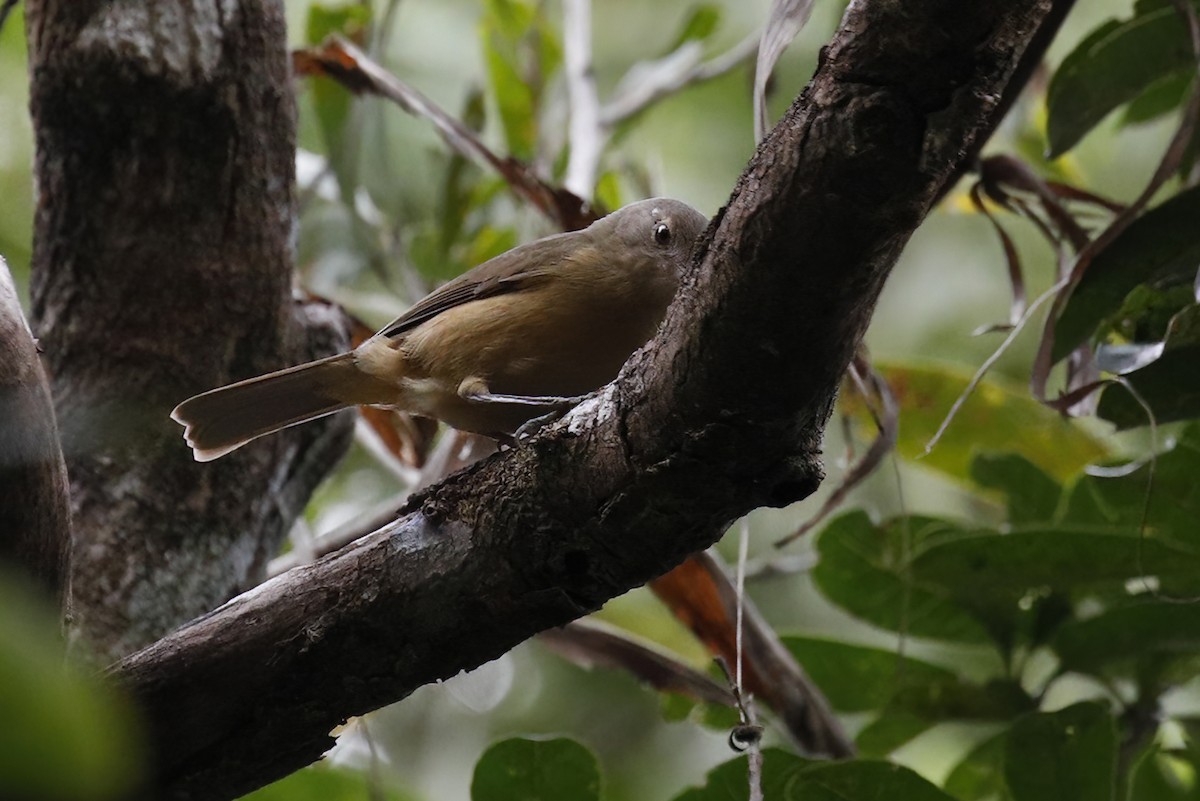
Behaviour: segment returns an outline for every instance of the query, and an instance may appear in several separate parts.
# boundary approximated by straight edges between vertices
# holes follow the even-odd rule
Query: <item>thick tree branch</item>
[[[14,568],[28,577],[63,608],[69,592],[68,573],[71,542],[70,517],[66,475],[49,388],[32,335],[26,323],[5,259],[0,258],[0,568]]]
[[[296,432],[238,454],[219,470],[193,463],[168,412],[176,403],[197,391],[345,347],[344,335],[317,311],[293,305],[291,297],[290,236],[293,218],[294,113],[281,3],[174,0],[152,3],[114,3],[97,0],[29,0],[27,17],[38,187],[32,274],[33,320],[45,349],[71,483],[77,545],[73,567],[77,628],[107,660],[130,652],[254,584],[337,450],[349,440],[347,421]]]
[[[756,506],[788,504],[811,493],[821,478],[818,448],[836,387],[869,321],[879,292],[906,240],[961,161],[998,122],[997,102],[1050,0],[904,3],[864,0],[853,4],[810,85],[760,147],[701,248],[700,259],[656,340],[632,359],[619,380],[526,447],[495,456],[414,497],[398,521],[316,563],[270,581],[117,665],[112,674],[138,699],[151,725],[162,792],[176,797],[230,798],[311,761],[332,743],[328,731],[347,717],[404,697],[416,687],[492,659],[537,631],[572,619],[671,567],[717,538],[730,521]]]
[[[1069,12],[1074,8],[1075,0],[1050,0],[1050,7],[1034,35],[1030,40],[1009,82],[1003,91],[997,107],[999,118],[1003,119],[1014,105],[1032,78],[1042,65],[1045,54]],[[967,173],[976,169],[986,138],[975,139],[967,154],[938,194],[939,199],[952,189],[957,180]]]

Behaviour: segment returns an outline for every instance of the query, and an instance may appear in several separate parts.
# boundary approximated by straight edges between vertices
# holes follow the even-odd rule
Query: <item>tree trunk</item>
[[[328,310],[294,304],[290,293],[293,202],[294,110],[281,2],[169,1],[119,4],[100,0],[28,0],[27,11],[38,190],[32,266],[33,321],[46,353],[69,475],[77,542],[73,567],[77,630],[105,661],[135,650],[256,583],[314,486],[347,443],[348,421],[302,428],[244,449],[215,465],[195,464],[168,412],[194,392],[346,347],[344,333]]]

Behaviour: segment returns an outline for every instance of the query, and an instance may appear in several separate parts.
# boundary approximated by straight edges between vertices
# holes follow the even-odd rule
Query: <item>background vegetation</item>
[[[778,551],[772,544],[812,516],[874,432],[864,401],[850,390],[826,443],[830,478],[823,493],[789,509],[751,514],[747,591],[838,712],[863,756],[911,768],[916,775],[881,764],[812,765],[800,759],[766,712],[766,798],[862,797],[884,786],[895,798],[1167,799],[1200,797],[1200,753],[1195,744],[1200,633],[1200,449],[1195,272],[1200,253],[1190,156],[1119,242],[1100,255],[1060,317],[1060,339],[1098,342],[1107,376],[1124,370],[1160,425],[1118,384],[1104,389],[1098,415],[1070,422],[1032,398],[1026,387],[1046,307],[992,370],[929,454],[924,449],[973,372],[999,344],[1005,332],[972,333],[1009,317],[1011,294],[1005,254],[992,223],[969,201],[970,175],[914,236],[885,293],[866,343],[900,406],[897,455],[888,457],[819,530]],[[350,724],[328,762],[256,793],[255,798],[503,798],[708,799],[747,797],[744,757],[729,763],[730,712],[646,689],[625,670],[579,668],[533,640],[485,667]],[[428,123],[376,98],[353,98],[327,79],[299,79],[301,209],[297,242],[299,281],[373,325],[384,323],[436,283],[549,228],[541,216],[506,193],[502,179],[450,152]],[[1178,126],[1193,74],[1183,22],[1170,3],[1105,2],[1077,7],[1051,50],[1049,69],[1033,81],[987,150],[1024,159],[1039,174],[1127,204],[1145,188]],[[358,42],[394,73],[474,128],[497,153],[514,155],[559,182],[566,167],[562,21],[558,4],[505,0],[328,5],[289,0],[292,45],[311,46],[336,31]],[[0,708],[19,714],[21,736],[0,748],[0,777],[62,795],[106,797],[137,772],[135,748],[112,739],[125,717],[107,691],[51,669],[53,625],[32,625],[35,602],[0,603]],[[679,91],[618,126],[601,163],[594,199],[610,208],[647,195],[672,195],[714,214],[752,152],[752,59],[722,76]],[[770,12],[766,1],[695,4],[606,0],[594,10],[595,73],[602,99],[616,96],[636,63],[666,56],[690,41],[707,57],[719,56],[756,31]],[[23,290],[28,280],[33,194],[20,8],[0,32],[0,249]],[[388,459],[364,428],[352,452],[311,503],[296,541],[333,529],[404,490],[412,472]],[[640,589],[608,605],[598,616],[716,674],[708,653],[652,594]],[[770,105],[777,113],[797,94],[843,9],[820,2],[786,57]],[[1032,299],[1056,282],[1055,252],[1037,226],[988,202],[1009,234]],[[1112,213],[1087,203],[1070,206],[1087,231],[1101,230]],[[737,561],[736,535],[720,546],[728,562]],[[1133,22],[1087,38],[1110,18]]]

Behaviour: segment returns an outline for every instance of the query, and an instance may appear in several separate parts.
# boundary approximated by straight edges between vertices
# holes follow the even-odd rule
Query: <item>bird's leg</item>
[[[492,393],[483,379],[475,377],[464,380],[460,385],[458,395],[471,402],[484,403],[494,403],[535,407],[545,410],[542,414],[533,417],[520,426],[513,436],[513,442],[518,443],[531,437],[544,426],[562,417],[567,411],[586,399],[589,395],[571,396],[529,396]]]
[[[583,401],[588,395],[572,396],[533,396],[492,393],[484,380],[475,376],[465,380],[459,385],[458,394],[467,401],[481,403],[494,403],[540,407],[552,411],[564,411]]]
[[[588,396],[529,396],[488,393],[482,393],[463,396],[469,401],[484,403],[495,403],[543,407],[549,409],[568,409],[583,401]]]

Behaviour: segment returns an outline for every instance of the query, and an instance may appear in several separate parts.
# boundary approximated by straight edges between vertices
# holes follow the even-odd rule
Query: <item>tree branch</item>
[[[336,453],[348,443],[349,421],[306,428],[238,454],[219,468],[194,463],[167,413],[183,398],[216,385],[345,348],[345,338],[327,308],[296,306],[291,299],[291,229],[293,222],[294,113],[281,4],[173,0],[145,5],[94,0],[28,0],[27,18],[39,202],[36,210],[31,288],[34,324],[45,349],[68,468],[77,541],[73,566],[77,629],[107,661],[133,651],[254,584]]]
[[[413,498],[398,521],[332,555],[268,582],[123,661],[112,672],[140,704],[151,729],[161,793],[174,797],[229,799],[312,761],[331,745],[330,730],[346,718],[402,698],[417,687],[492,659],[538,631],[574,618],[671,567],[716,539],[729,521],[760,505],[782,506],[811,494],[821,479],[819,444],[838,383],[870,319],[878,294],[901,249],[942,186],[998,121],[996,101],[1049,6],[1048,0],[943,1],[915,4],[866,0],[852,4],[813,81],[760,147],[709,233],[659,336],[629,361],[618,380],[528,445],[485,460]]]
[[[0,565],[11,566],[25,574],[65,611],[69,594],[68,574],[71,536],[66,474],[48,385],[32,335],[26,323],[5,259],[0,258],[0,489]]]
[[[563,9],[564,70],[568,87],[569,110],[568,140],[570,153],[564,181],[565,188],[589,202],[594,194],[596,178],[606,138],[600,122],[600,104],[593,72],[592,49],[592,9],[590,0],[564,0]]]
[[[635,64],[622,79],[614,91],[613,96],[600,110],[600,124],[609,130],[645,110],[658,101],[675,93],[688,86],[717,78],[750,59],[757,51],[760,35],[756,32],[709,61],[701,61],[701,49],[698,43],[688,42],[672,53],[651,63]]]

